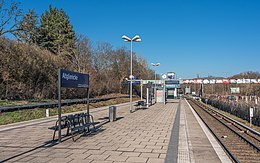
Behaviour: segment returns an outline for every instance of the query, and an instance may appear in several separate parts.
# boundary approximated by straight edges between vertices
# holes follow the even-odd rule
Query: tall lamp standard
[[[124,35],[123,34],[122,39],[126,42],[130,42],[131,44],[131,61],[129,62],[131,62],[130,66],[131,64],[130,69],[130,112],[132,112],[132,82],[133,78],[132,69],[132,43],[135,42],[141,42],[141,39],[139,35],[134,36],[131,40],[128,36]]]
[[[157,99],[156,94],[156,69],[155,72],[155,85],[154,92],[155,102],[156,104],[156,97]],[[154,66],[157,67],[158,65],[159,67],[160,63],[151,63],[153,67]]]

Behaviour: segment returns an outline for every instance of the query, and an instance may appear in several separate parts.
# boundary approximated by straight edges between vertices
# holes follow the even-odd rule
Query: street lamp
[[[156,69],[155,71],[155,85],[154,92],[155,102],[156,104]],[[154,66],[157,67],[158,65],[159,67],[160,63],[151,63],[153,67]]]
[[[141,39],[139,35],[134,36],[131,40],[128,36],[124,35],[123,34],[122,39],[126,42],[130,42],[131,44],[131,59],[130,63],[131,61],[130,72],[130,77],[129,75],[130,81],[130,112],[132,112],[132,82],[133,78],[132,69],[132,43],[135,42],[141,42]]]

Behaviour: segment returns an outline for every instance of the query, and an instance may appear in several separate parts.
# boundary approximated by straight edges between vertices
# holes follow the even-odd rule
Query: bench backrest
[[[73,127],[80,125],[80,118],[79,114],[73,114],[75,115],[70,114],[72,115],[68,115],[68,120],[72,128]]]
[[[62,122],[64,122],[64,125],[71,126],[69,127],[84,126],[85,124],[89,124],[87,123],[91,122],[91,120],[87,113],[82,112],[82,113],[72,115],[74,114],[71,114],[67,116],[62,117],[64,118]]]

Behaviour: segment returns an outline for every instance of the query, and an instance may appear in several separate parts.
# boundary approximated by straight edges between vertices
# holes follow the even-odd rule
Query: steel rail
[[[222,113],[217,110],[213,109],[213,110],[222,116],[233,122],[234,122],[240,126],[245,128],[251,132],[257,135],[258,136],[260,136],[260,132],[258,132],[247,126],[229,117]],[[202,104],[206,106],[204,103]]]
[[[197,110],[194,109],[194,110],[203,122],[211,132],[218,141],[219,143],[220,141],[220,143],[231,158],[235,163],[240,163],[239,159],[238,161],[237,159],[226,146],[217,135],[210,127],[205,121],[202,117],[197,111]],[[194,101],[193,103],[195,104]]]
[[[215,112],[216,114],[215,110],[203,104],[196,102],[198,101],[191,100],[190,101],[198,107],[202,109],[204,112],[208,114],[215,119],[220,123],[223,125],[236,135],[241,139],[245,141],[245,143],[249,143],[247,144],[253,147],[253,149],[256,149],[257,154],[259,151],[259,147],[243,136],[226,124],[216,117],[217,116],[212,115],[211,111]],[[202,117],[198,112],[196,109],[194,109],[201,119],[209,129],[216,138],[220,143],[234,162],[239,162],[228,148],[225,144],[225,143],[221,141],[221,140],[217,135],[210,127],[205,121]],[[235,122],[237,121],[233,121],[231,122]],[[227,116],[222,116],[225,117]],[[243,127],[242,125],[241,127]],[[247,126],[246,128],[248,128]]]
[[[238,136],[245,141],[250,145],[254,147],[257,151],[258,153],[260,150],[260,148],[253,143],[249,140],[240,134],[229,126],[216,117],[214,116],[208,111],[203,108],[204,112],[205,111],[214,118],[221,123],[226,127],[236,134]],[[198,105],[195,101],[194,104],[201,108],[203,107],[199,105]],[[209,109],[213,111],[214,111],[214,110],[208,107],[206,108]]]

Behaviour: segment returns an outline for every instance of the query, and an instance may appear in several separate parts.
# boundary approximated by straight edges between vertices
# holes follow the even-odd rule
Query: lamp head
[[[139,41],[140,42],[141,40],[139,35],[137,35],[132,38],[132,41]],[[139,40],[140,40],[140,41]]]
[[[161,64],[159,63],[151,63],[153,67],[154,66],[159,66]]]
[[[136,38],[135,42],[141,42],[141,38],[137,39]]]
[[[124,39],[124,41],[131,41],[131,39],[125,35],[124,36],[123,34],[122,39]]]

